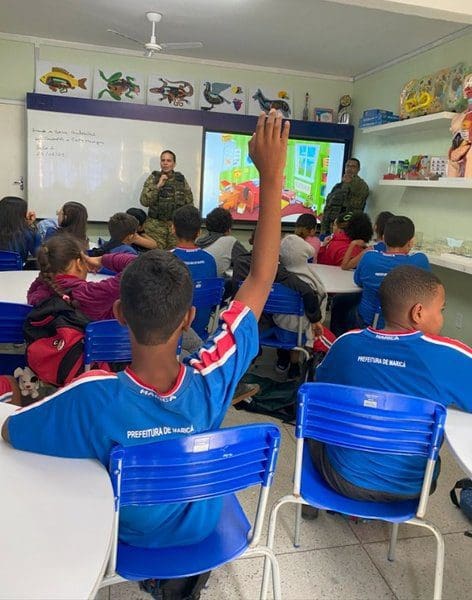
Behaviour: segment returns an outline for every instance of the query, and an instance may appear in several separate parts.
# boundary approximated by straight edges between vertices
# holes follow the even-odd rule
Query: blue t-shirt
[[[90,371],[48,398],[17,412],[7,421],[11,444],[18,449],[64,457],[95,458],[108,467],[110,449],[116,444],[135,445],[219,428],[231,401],[236,385],[258,352],[258,332],[256,319],[248,307],[238,302],[234,302],[222,313],[218,331],[198,352],[185,359],[174,387],[165,394],[161,394],[138,379],[130,369],[116,374],[102,371]],[[221,497],[210,500],[179,504],[166,504],[148,507],[124,507],[120,513],[120,539],[129,544],[146,547],[161,547],[194,543],[208,536],[215,526],[220,515]]]
[[[208,252],[200,248],[190,249],[177,247],[170,251],[186,264],[189,269],[193,281],[217,277],[217,268],[215,258]],[[212,310],[209,308],[200,308],[196,313],[192,327],[202,338],[206,338],[207,334],[207,328]]]
[[[384,241],[378,241],[373,245],[373,249],[380,252],[385,252],[387,249],[387,247]]]
[[[358,313],[366,326],[372,325],[375,314],[380,311],[380,302],[378,292],[380,286],[384,278],[390,271],[399,266],[406,265],[410,265],[422,268],[426,270],[431,270],[427,256],[423,253],[407,254],[390,254],[373,250],[365,253],[361,259],[354,273],[354,282],[358,285],[363,288],[360,303],[358,309]],[[382,316],[380,316],[377,326],[380,330],[384,325],[384,321]]]
[[[216,277],[217,273],[216,261],[212,255],[204,250],[199,248],[191,249],[176,247],[171,251],[186,264],[190,271],[193,281],[197,280]]]
[[[458,341],[438,336],[427,335],[417,331],[402,333],[390,333],[368,329],[348,332],[336,340],[316,372],[316,381],[361,387],[421,397],[446,405],[454,404],[467,411],[472,411],[472,398],[470,394],[470,378],[472,371],[472,349]],[[404,495],[420,495],[426,460],[420,457],[398,456],[358,451],[327,445],[328,459],[335,470],[352,484],[368,489]]]
[[[10,242],[8,250],[20,254],[20,255],[24,264],[29,256],[36,257],[37,251],[41,243],[41,238],[38,232],[28,227],[24,229],[20,235],[16,235]]]

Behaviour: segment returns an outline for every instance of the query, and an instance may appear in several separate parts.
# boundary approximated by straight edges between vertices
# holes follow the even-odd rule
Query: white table
[[[27,303],[27,292],[33,281],[37,278],[39,271],[33,270],[25,270],[23,271],[0,271],[0,301],[4,302],[23,303]],[[88,280],[93,281],[99,281],[109,276],[104,275],[90,274],[88,276]]]
[[[107,472],[101,464],[93,460],[56,458],[16,450],[0,439],[0,466],[1,482],[0,505],[0,598],[6,600],[61,600],[84,599],[94,597],[105,568],[111,545],[114,510],[112,489]],[[0,423],[17,408],[7,404],[0,404]]]
[[[448,441],[453,454],[463,470],[472,478],[472,413],[466,413],[458,410],[448,409],[445,428],[446,437]]]
[[[309,266],[320,278],[323,283],[326,290],[330,294],[342,294],[360,292],[361,288],[354,283],[353,277],[354,271],[346,271],[341,269],[341,267],[335,266],[316,264],[309,264]]]

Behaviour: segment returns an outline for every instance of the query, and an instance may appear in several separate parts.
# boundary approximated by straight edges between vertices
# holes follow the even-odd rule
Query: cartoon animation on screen
[[[87,79],[86,77],[78,79],[66,70],[60,67],[53,67],[51,71],[46,73],[38,79],[53,92],[65,93],[76,88],[80,88],[86,90],[86,83]]]
[[[107,87],[98,93],[98,98],[101,99],[104,94],[107,93],[115,100],[120,101],[123,95],[133,100],[140,92],[140,86],[135,83],[135,78],[131,76],[123,77],[122,72],[117,72],[108,77],[104,74],[103,70],[99,70],[100,77],[107,82]]]
[[[184,103],[188,104],[189,102],[188,98],[194,95],[194,88],[188,81],[170,81],[163,78],[159,78],[162,83],[162,86],[153,87],[149,89],[149,92],[155,94],[161,94],[160,101],[166,101],[175,106],[183,106]]]

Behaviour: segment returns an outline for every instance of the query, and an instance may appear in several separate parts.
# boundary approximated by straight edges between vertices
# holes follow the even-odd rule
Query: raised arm
[[[249,143],[249,149],[250,155],[260,174],[260,195],[259,218],[254,238],[251,266],[249,274],[236,295],[235,299],[249,306],[258,319],[260,316],[276,274],[280,244],[281,195],[289,132],[289,122],[282,123],[282,118],[281,114],[272,109],[268,115],[263,114],[259,117],[255,133]]]

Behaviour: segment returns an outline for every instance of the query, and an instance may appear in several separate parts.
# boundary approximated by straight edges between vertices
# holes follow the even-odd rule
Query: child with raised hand
[[[94,371],[84,374],[71,385],[38,404],[17,412],[4,423],[1,436],[16,448],[46,454],[70,457],[95,458],[107,467],[111,448],[116,444],[139,444],[219,428],[231,401],[236,385],[259,349],[257,322],[266,301],[276,272],[280,241],[280,198],[290,123],[282,124],[281,116],[272,109],[268,115],[259,116],[256,132],[250,142],[250,155],[260,174],[260,210],[250,272],[227,310],[222,312],[219,330],[198,352],[180,364],[175,357],[178,341],[183,331],[190,326],[194,312],[192,305],[193,286],[187,267],[171,253],[155,249],[138,257],[122,274],[120,299],[115,304],[115,312],[119,320],[129,326],[133,358],[131,366],[119,374]],[[144,508],[127,507],[120,512],[119,538],[126,543],[144,547],[164,547],[195,543],[206,538],[216,526],[222,506],[221,497],[210,500],[159,505]],[[182,579],[182,585],[187,587],[189,580]],[[121,255],[110,255],[112,261]],[[187,588],[186,597],[192,597]]]
[[[20,254],[23,264],[30,257],[34,258],[41,241],[40,237],[34,226],[35,214],[27,211],[27,202],[21,198],[12,196],[5,196],[0,201],[0,250],[16,252]]]
[[[131,254],[110,254],[99,257],[90,257],[84,254],[82,245],[78,239],[71,235],[65,233],[53,236],[40,247],[37,258],[40,270],[40,274],[28,290],[27,299],[28,303],[34,306],[55,294],[69,297],[77,308],[92,320],[101,320],[113,318],[113,304],[118,299],[121,273],[129,263],[137,257]],[[98,271],[102,266],[115,272],[114,276],[98,281],[86,281],[87,273]]]

